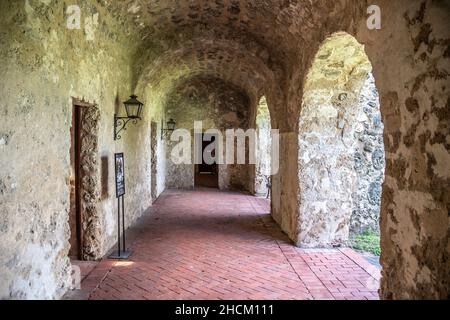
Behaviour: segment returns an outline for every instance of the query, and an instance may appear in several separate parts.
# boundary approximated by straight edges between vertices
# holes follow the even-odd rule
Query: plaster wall
[[[2,63],[0,67],[0,118],[0,249],[0,298],[25,299],[58,299],[72,284],[70,263],[68,258],[69,244],[69,226],[68,221],[70,206],[69,184],[70,178],[70,155],[72,115],[72,97],[97,104],[99,111],[97,170],[98,174],[91,177],[95,182],[97,198],[92,201],[97,213],[96,230],[92,235],[95,239],[90,258],[99,259],[116,241],[116,210],[113,153],[121,151],[125,152],[125,169],[127,182],[126,207],[126,225],[132,224],[150,204],[149,197],[150,180],[146,173],[149,162],[149,139],[144,132],[148,126],[148,120],[141,121],[136,127],[130,127],[120,141],[113,142],[113,114],[122,110],[121,102],[130,94],[132,39],[128,30],[119,26],[117,18],[99,4],[80,2],[82,29],[67,29],[65,12],[66,6],[61,2],[49,3],[45,1],[0,1],[0,55]],[[99,175],[103,169],[106,175]]]

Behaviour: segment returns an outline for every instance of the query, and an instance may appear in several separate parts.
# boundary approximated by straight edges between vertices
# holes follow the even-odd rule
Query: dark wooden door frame
[[[80,167],[81,137],[81,132],[82,106],[78,105],[76,100],[74,98],[72,106],[72,115],[71,138],[71,145],[70,152],[71,164],[73,172],[73,190],[71,190],[71,201],[70,216],[69,220],[70,224],[70,240],[71,246],[76,243],[76,250],[71,247],[69,252],[72,257],[76,256],[80,260],[82,260],[82,250],[83,242],[81,209],[80,178]]]
[[[75,183],[75,208],[76,228],[78,259],[82,260],[83,236],[82,223],[81,200],[81,196],[80,189],[81,191],[80,177],[81,173],[80,162],[81,145],[82,107],[76,104],[73,105],[74,119],[74,133],[73,137],[74,141],[74,161]]]

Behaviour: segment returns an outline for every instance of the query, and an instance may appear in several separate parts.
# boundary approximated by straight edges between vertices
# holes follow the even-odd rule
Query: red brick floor
[[[269,205],[268,200],[238,193],[220,192],[210,188],[191,191],[166,191],[136,225],[128,231],[130,248],[134,253],[129,261],[102,260],[81,283],[81,290],[70,298],[111,299],[377,299],[379,271],[351,249],[301,249],[294,246],[269,216]]]

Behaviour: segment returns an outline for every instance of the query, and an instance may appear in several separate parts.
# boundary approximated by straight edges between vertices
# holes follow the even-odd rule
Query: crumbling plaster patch
[[[445,2],[419,1],[415,2],[401,1],[393,3],[383,0],[380,4],[384,14],[382,31],[373,33],[362,26],[357,34],[358,40],[366,44],[366,51],[374,68],[374,73],[381,100],[381,110],[385,127],[385,143],[387,154],[386,181],[383,186],[381,221],[381,239],[383,274],[381,285],[381,297],[387,299],[404,299],[439,298],[444,299],[449,297],[449,277],[450,233],[448,212],[449,208],[449,196],[443,196],[443,190],[448,190],[449,178],[440,178],[433,168],[447,167],[450,160],[449,148],[441,137],[449,135],[448,98],[448,77],[450,66],[448,55],[449,24],[445,14],[449,9],[449,4]],[[442,153],[442,146],[430,152],[425,149],[428,144],[445,146],[447,154]],[[431,214],[435,223],[426,224]],[[411,108],[411,98],[415,100],[417,107]],[[447,231],[443,230],[442,225],[447,226]],[[428,27],[431,32],[423,33]]]

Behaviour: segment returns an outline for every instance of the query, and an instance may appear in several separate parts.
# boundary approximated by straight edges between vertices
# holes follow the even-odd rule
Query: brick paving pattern
[[[238,193],[217,191],[212,189],[201,189],[189,191],[169,190],[163,193],[158,200],[133,228],[127,231],[129,236],[128,246],[134,253],[129,261],[102,260],[83,280],[80,291],[72,292],[71,298],[108,299],[315,299],[378,299],[379,270],[371,265],[362,257],[351,249],[301,249],[294,246],[270,217],[268,200]]]

